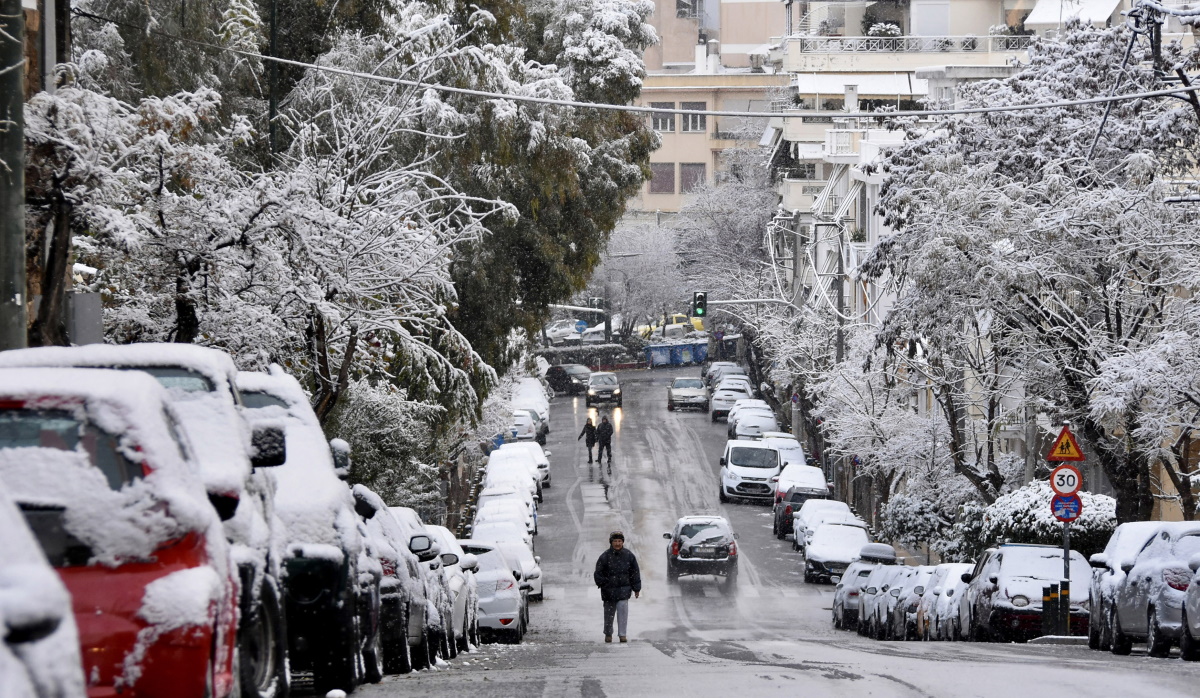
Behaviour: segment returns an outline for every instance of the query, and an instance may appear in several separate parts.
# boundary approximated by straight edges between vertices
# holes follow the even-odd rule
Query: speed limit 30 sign
[[[1065,497],[1076,494],[1082,488],[1082,476],[1080,470],[1073,465],[1068,464],[1064,464],[1057,467],[1051,472],[1050,479],[1050,484],[1053,491],[1058,495]]]

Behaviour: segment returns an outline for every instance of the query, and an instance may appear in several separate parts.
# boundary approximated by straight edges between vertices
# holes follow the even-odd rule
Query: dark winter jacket
[[[596,441],[596,427],[592,424],[588,423],[583,428],[578,438],[586,437],[586,443],[589,448],[595,445]]]
[[[602,422],[597,428],[596,432],[597,440],[602,444],[606,444],[610,443],[613,432],[613,428],[611,422]]]
[[[607,602],[612,602],[629,599],[633,592],[640,592],[641,588],[640,570],[635,556],[629,549],[616,550],[610,547],[598,557],[594,574],[594,581],[601,590],[602,599]]]

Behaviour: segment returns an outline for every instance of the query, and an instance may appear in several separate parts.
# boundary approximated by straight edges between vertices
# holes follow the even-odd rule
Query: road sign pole
[[[1061,635],[1070,636],[1070,587],[1071,583],[1070,566],[1070,533],[1071,523],[1068,521],[1063,523],[1063,552],[1064,570],[1063,579],[1060,585],[1060,625]]]

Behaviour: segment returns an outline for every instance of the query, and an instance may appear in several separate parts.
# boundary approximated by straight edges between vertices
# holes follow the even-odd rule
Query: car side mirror
[[[997,584],[998,582],[998,575],[994,574],[990,575],[989,574],[988,581],[992,584]]]
[[[459,562],[460,568],[465,571],[473,571],[477,569],[478,565],[478,558],[473,554],[466,552]]]
[[[529,573],[525,578],[529,580],[532,580],[540,578],[541,574],[539,571],[535,570]]]
[[[873,595],[878,591],[875,587],[869,587],[864,590],[863,591],[864,594]]]
[[[549,450],[543,450],[544,455],[548,458],[552,456],[552,452]]]
[[[452,566],[459,563],[459,558],[457,554],[453,553],[443,553],[440,557],[443,566]]]
[[[954,595],[955,591],[953,588],[946,590],[946,594],[947,598],[951,597]]]
[[[663,538],[667,540],[671,540],[672,538],[672,534],[670,533],[663,533]]]
[[[235,495],[215,493],[209,492],[208,498],[219,518],[222,522],[228,521],[234,517],[239,503],[239,497]]]
[[[894,597],[898,597],[900,593],[900,589],[895,587],[893,587],[889,592],[890,595]]]
[[[1200,554],[1194,556],[1189,560],[1188,564],[1190,569],[1194,572],[1200,569]]]
[[[925,588],[922,586],[918,586],[914,588],[914,593],[919,596],[923,595],[925,592]]]
[[[370,520],[376,515],[377,511],[371,503],[360,497],[355,497],[355,512],[365,520]]]
[[[835,590],[839,590],[843,588],[844,587],[844,583],[840,583],[836,585]]]
[[[416,555],[420,562],[427,562],[433,560],[437,555],[437,551],[434,546],[432,539],[425,535],[419,534],[410,537],[409,548],[410,552]]]
[[[286,439],[284,429],[274,426],[258,426],[253,429],[252,436],[251,463],[254,468],[281,466],[286,462]]]
[[[535,564],[540,564],[541,559],[540,556],[534,556]]]
[[[1095,553],[1088,560],[1091,567],[1101,569],[1106,568],[1108,563],[1107,556],[1103,553]]]
[[[961,581],[968,584],[972,581],[972,575],[970,572],[966,572],[961,575]]]
[[[1122,572],[1128,573],[1134,566],[1132,562],[1126,562],[1120,565]]]
[[[335,468],[335,473],[339,479],[344,481],[349,478],[351,466],[350,451],[349,443],[341,439],[333,439],[329,442]]]
[[[734,540],[739,539],[739,534],[735,533],[733,535]]]
[[[719,458],[719,465],[724,466],[727,464],[726,458],[723,456]]]
[[[532,586],[531,584],[522,582],[524,583],[521,583],[519,588],[523,591],[531,591],[533,587]]]

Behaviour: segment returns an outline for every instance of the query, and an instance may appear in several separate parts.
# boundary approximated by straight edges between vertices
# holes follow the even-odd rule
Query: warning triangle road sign
[[[1064,425],[1058,437],[1054,443],[1046,457],[1047,461],[1055,462],[1064,461],[1084,461],[1085,457],[1068,425]]]

